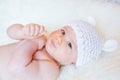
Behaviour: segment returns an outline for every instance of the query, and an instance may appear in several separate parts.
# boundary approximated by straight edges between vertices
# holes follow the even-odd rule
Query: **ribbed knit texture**
[[[84,65],[97,59],[99,56],[102,50],[102,41],[99,36],[97,32],[92,28],[92,24],[91,26],[90,24],[83,21],[74,21],[68,24],[67,25],[71,27],[74,31],[76,35],[77,45],[77,51],[78,49],[77,58],[76,67]]]

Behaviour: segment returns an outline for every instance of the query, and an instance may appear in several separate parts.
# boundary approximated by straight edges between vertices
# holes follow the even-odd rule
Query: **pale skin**
[[[13,75],[14,77],[12,78],[16,78],[15,77],[20,79],[20,78],[24,80],[57,80],[57,78],[59,74],[60,67],[63,65],[75,65],[77,56],[77,47],[75,38],[75,34],[71,27],[65,26],[62,28],[54,31],[47,37],[44,35],[46,31],[44,27],[45,26],[37,25],[39,24],[35,24],[31,23],[33,24],[27,24],[26,26],[19,24],[15,24],[9,27],[7,32],[10,37],[14,39],[20,40],[20,42],[18,43],[13,44],[5,46],[0,47],[0,51],[5,54],[10,53],[9,51],[11,51],[12,54],[10,58],[8,63],[8,67],[9,73]],[[8,48],[8,52],[6,51]]]

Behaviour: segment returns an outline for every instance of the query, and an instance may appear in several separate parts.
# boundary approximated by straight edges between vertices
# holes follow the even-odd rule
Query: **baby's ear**
[[[94,26],[96,26],[96,21],[94,17],[90,16],[89,15],[86,19],[86,21],[90,24]]]

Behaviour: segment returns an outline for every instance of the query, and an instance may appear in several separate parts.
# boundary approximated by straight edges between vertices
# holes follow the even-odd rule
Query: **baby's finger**
[[[25,27],[27,26],[23,27],[23,31],[25,36],[28,36],[30,32],[30,28],[27,28],[30,26]]]
[[[33,35],[38,36],[39,34],[40,26],[39,25],[35,25],[35,34]]]
[[[31,24],[30,27],[30,32],[29,36],[34,36],[35,30],[34,24]]]
[[[47,30],[46,30],[39,35],[43,35],[47,33]]]
[[[40,26],[40,29],[39,34],[43,32],[44,28],[44,26]]]
[[[44,26],[42,26],[40,27],[39,36],[45,34],[47,31]]]

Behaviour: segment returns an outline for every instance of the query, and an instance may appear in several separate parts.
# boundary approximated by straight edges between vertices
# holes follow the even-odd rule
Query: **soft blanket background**
[[[11,24],[18,23],[26,24],[29,23],[36,23],[45,25],[45,27],[51,31],[55,29],[65,23],[72,20],[77,19],[84,19],[88,16],[92,16],[96,19],[97,23],[97,28],[107,37],[114,36],[112,35],[120,36],[120,29],[119,31],[120,23],[120,1],[118,0],[0,0],[0,45],[7,44],[14,41],[7,37],[6,32],[7,27],[11,25]]]
[[[96,28],[104,40],[105,40],[113,38],[119,41],[120,43],[120,1],[118,0],[0,0],[0,46],[14,42],[16,41],[11,39],[7,36],[6,31],[6,30],[11,24],[18,23],[26,24],[31,23],[36,23],[45,25],[46,29],[50,30],[48,31],[50,32],[57,28],[62,26],[65,23],[72,20],[79,19],[85,20],[87,16],[93,16],[96,20],[97,24],[95,28]],[[120,78],[120,62],[119,64],[120,58],[120,48],[117,48],[119,49],[115,52],[108,54],[105,53],[101,59],[93,65],[90,65],[90,66],[83,69],[77,70],[73,69],[75,68],[67,67],[63,68],[61,74],[59,78],[61,80],[119,80]]]

